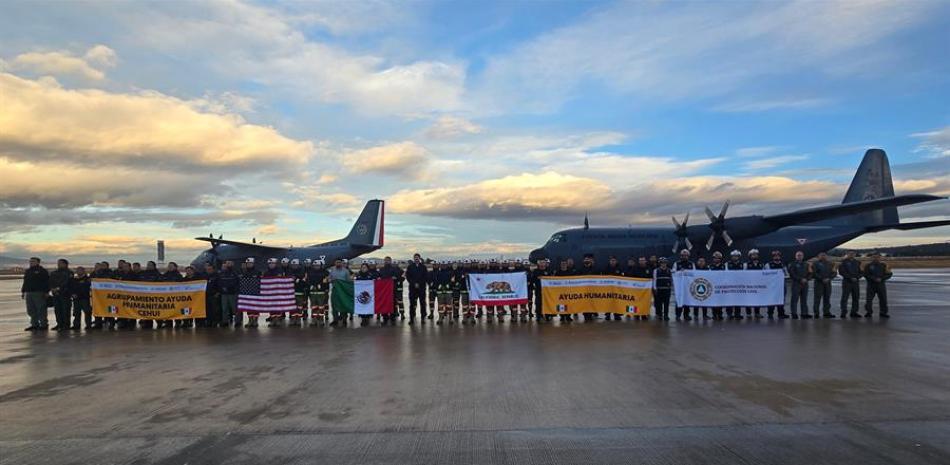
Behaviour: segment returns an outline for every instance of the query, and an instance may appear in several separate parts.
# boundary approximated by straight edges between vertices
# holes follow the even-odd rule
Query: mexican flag
[[[331,297],[332,311],[342,313],[354,313],[358,315],[388,314],[393,311],[394,283],[390,277],[385,279],[347,281],[339,280],[333,281]]]

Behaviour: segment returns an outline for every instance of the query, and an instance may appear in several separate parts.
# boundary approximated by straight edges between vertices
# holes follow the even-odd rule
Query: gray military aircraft
[[[198,237],[194,239],[211,242],[211,247],[200,254],[192,261],[192,266],[201,267],[210,262],[216,266],[225,261],[232,260],[238,265],[250,257],[254,257],[256,268],[264,268],[267,258],[309,259],[313,260],[322,259],[329,266],[337,259],[350,259],[382,248],[384,243],[384,200],[370,200],[365,206],[353,227],[347,236],[338,240],[302,247],[278,247],[260,244],[255,241],[250,243],[227,240],[211,237]]]
[[[586,217],[582,228],[567,229],[555,233],[544,246],[531,252],[528,259],[533,262],[545,258],[555,261],[572,258],[578,265],[585,254],[592,254],[598,264],[605,264],[610,256],[615,256],[623,263],[631,256],[674,256],[682,247],[691,250],[692,259],[721,251],[726,257],[731,250],[738,249],[744,253],[753,248],[760,249],[762,260],[767,261],[772,250],[780,250],[787,261],[799,249],[809,258],[867,233],[889,230],[909,230],[950,225],[950,220],[907,223],[900,223],[896,207],[944,199],[938,196],[921,194],[895,196],[888,159],[883,149],[872,149],[867,151],[841,204],[804,209],[782,214],[767,216],[757,215],[727,218],[728,200],[717,215],[705,207],[708,224],[688,226],[689,213],[681,223],[673,218],[674,228],[646,227],[605,227],[591,228]]]

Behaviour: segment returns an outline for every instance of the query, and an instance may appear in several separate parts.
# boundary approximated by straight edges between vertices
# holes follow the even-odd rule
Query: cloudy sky
[[[898,193],[927,192],[950,196],[950,3],[938,1],[756,2],[312,2],[25,2],[5,1],[0,21],[0,254],[8,256],[151,258],[156,238],[167,241],[171,258],[187,261],[204,245],[190,238],[212,232],[230,239],[301,245],[342,237],[367,199],[387,199],[386,252],[399,257],[417,249],[433,256],[527,253],[560,227],[579,225],[588,211],[593,225],[669,224],[669,217],[732,199],[730,214],[763,213],[840,201],[865,149],[883,147],[890,157]],[[851,245],[901,244],[948,240],[950,227],[917,232],[868,235]],[[904,221],[947,218],[947,201],[901,210]]]

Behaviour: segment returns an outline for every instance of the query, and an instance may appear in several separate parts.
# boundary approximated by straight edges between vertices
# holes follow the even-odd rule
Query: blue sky
[[[587,211],[595,224],[668,224],[669,217],[732,199],[731,214],[772,212],[839,201],[865,149],[878,146],[888,151],[899,193],[923,192],[950,195],[950,63],[945,56],[950,37],[950,3],[936,1],[894,2],[228,2],[7,2],[0,24],[0,175],[9,181],[0,186],[0,255],[150,256],[155,239],[166,239],[172,256],[184,261],[202,246],[189,238],[212,231],[240,241],[255,237],[274,244],[306,244],[339,237],[368,198],[387,199],[387,252],[399,256],[419,249],[432,256],[523,255],[561,227],[578,224]],[[854,245],[945,241],[950,230],[868,235]],[[904,220],[947,218],[947,202],[901,210]]]

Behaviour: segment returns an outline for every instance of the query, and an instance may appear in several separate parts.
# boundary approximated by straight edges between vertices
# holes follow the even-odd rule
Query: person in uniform
[[[470,303],[469,284],[468,276],[473,270],[473,262],[469,259],[463,260],[463,265],[459,277],[459,307],[462,313],[463,323],[467,320],[470,320],[474,325],[474,316],[475,314]]]
[[[189,265],[190,266],[186,266],[184,274],[182,281],[191,281],[200,280],[199,276],[198,276],[194,267]],[[191,328],[194,326],[195,319],[191,318],[187,318],[189,319],[176,320],[176,326],[184,329]],[[180,323],[180,326],[177,325]]]
[[[692,306],[693,317],[698,320],[699,318],[699,314],[702,313],[703,320],[707,320],[711,318],[709,315],[710,307],[704,307]],[[706,261],[705,257],[698,257],[695,263],[694,270],[710,270],[709,264]],[[712,308],[713,317],[718,320],[722,320],[722,309],[716,308]]]
[[[663,257],[658,260],[658,267],[653,272],[653,285],[655,292],[655,308],[657,320],[666,321],[670,321],[669,312],[669,303],[672,291],[672,271],[669,267],[667,258]]]
[[[49,285],[53,303],[56,322],[56,326],[52,328],[55,331],[67,331],[70,327],[71,305],[71,301],[69,293],[69,281],[73,278],[73,273],[69,268],[69,262],[65,259],[59,259],[55,270],[49,273]]]
[[[452,262],[451,266],[450,289],[450,294],[451,319],[449,323],[452,324],[459,318],[460,303],[462,292],[463,282],[466,278],[460,262],[456,260]]]
[[[726,265],[726,270],[744,270],[745,266],[741,259],[742,255],[739,250],[734,250],[730,252],[730,258]],[[739,320],[743,319],[741,307],[735,306],[731,307],[727,307],[726,312],[730,320]]]
[[[390,313],[382,315],[382,324],[392,323],[394,326],[399,310],[399,301],[401,300],[402,284],[402,271],[392,263],[392,258],[388,256],[384,258],[383,266],[378,269],[379,279],[391,279],[393,282],[393,305]]]
[[[549,263],[547,259],[542,259],[537,261],[537,268],[531,271],[529,275],[530,286],[533,297],[533,302],[535,310],[535,318],[537,322],[549,321],[551,316],[543,314],[543,306],[542,283],[541,278],[552,276],[552,270],[549,269]]]
[[[155,261],[148,261],[145,268],[139,271],[137,275],[137,280],[145,282],[161,282],[161,274],[157,268]],[[139,321],[139,326],[145,329],[151,329],[154,324],[152,319],[143,319]]]
[[[220,294],[220,312],[221,316],[220,327],[224,328],[229,327],[234,323],[237,312],[237,301],[240,288],[240,278],[234,269],[234,263],[231,259],[223,262],[221,270],[218,274],[218,286]]]
[[[48,271],[40,265],[41,261],[39,257],[32,257],[29,261],[29,266],[24,272],[23,280],[21,288],[21,299],[25,300],[27,313],[30,320],[30,325],[24,331],[46,331],[48,328],[48,319],[47,300],[50,290],[50,276]]]
[[[299,259],[295,258],[291,260],[288,276],[294,278],[295,311],[291,312],[289,326],[293,326],[298,327],[302,325],[302,319],[308,305],[309,297],[308,292],[309,284],[307,280],[306,269],[302,267]]]
[[[430,296],[435,295],[435,301],[438,317],[436,324],[441,325],[450,313],[451,287],[452,274],[448,264],[444,261],[435,261],[433,264],[433,276],[430,277],[429,286]]]
[[[243,325],[246,328],[257,328],[259,324],[259,317],[260,313],[256,311],[250,311],[244,312],[239,309],[238,308],[235,320],[235,327],[240,327],[246,312],[247,318],[247,323]],[[242,269],[240,275],[240,279],[251,279],[259,281],[261,275],[262,274],[255,269],[255,257],[248,257],[242,265]],[[273,260],[276,264],[276,260],[272,258],[267,261],[269,262]]]
[[[425,264],[422,263],[421,255],[417,253],[413,255],[413,260],[407,267],[405,274],[406,280],[409,286],[409,325],[413,324],[416,316],[416,307],[418,306],[421,313],[421,317],[424,322],[427,315],[426,287],[427,285],[427,270]]]
[[[574,276],[577,274],[575,270],[570,267],[570,262],[566,259],[562,259],[559,263],[558,269],[553,273],[554,276],[563,277]],[[572,314],[563,314],[558,316],[561,323],[569,323],[573,321]]]
[[[169,262],[166,266],[166,271],[160,274],[159,281],[166,282],[178,282],[182,281],[182,276],[178,269],[178,266],[176,262]],[[158,328],[171,328],[177,323],[180,327],[180,320],[160,320],[156,323]]]
[[[328,320],[328,309],[330,286],[329,274],[325,268],[323,259],[318,259],[313,261],[311,270],[307,275],[307,279],[310,287],[311,321],[310,326],[322,326],[326,324]]]
[[[837,273],[833,264],[828,258],[826,252],[820,252],[817,259],[812,265],[814,285],[813,290],[814,294],[813,309],[815,318],[818,318],[820,308],[823,318],[830,319],[836,317],[831,312],[831,301],[832,281]]]
[[[838,273],[842,278],[842,293],[840,301],[840,310],[839,317],[843,319],[847,317],[856,318],[860,317],[858,310],[860,294],[859,289],[860,280],[863,275],[862,269],[860,261],[855,258],[855,253],[849,250],[844,258],[838,266]],[[850,313],[847,311],[849,298],[851,301]]]
[[[597,270],[594,255],[589,253],[584,255],[581,267],[578,271],[578,275],[598,275],[603,274]],[[590,312],[586,312],[583,314],[585,322],[591,322],[599,318],[597,313]]]
[[[672,270],[674,273],[678,271],[695,269],[695,265],[690,259],[690,251],[687,249],[682,249],[679,255],[679,259],[674,264]],[[689,313],[689,307],[681,305],[681,302],[676,302],[675,314],[676,320],[680,320],[681,316],[686,320],[691,320]]]
[[[882,262],[880,253],[874,252],[872,256],[872,261],[865,266],[864,271],[864,276],[867,281],[865,312],[864,318],[871,318],[873,314],[873,300],[877,296],[879,306],[880,318],[889,318],[887,296],[885,283],[893,276],[886,263]]]
[[[276,258],[268,259],[267,266],[261,275],[262,278],[266,277],[270,278],[277,277],[284,277],[288,274],[290,259],[285,257],[278,262]],[[269,312],[266,320],[270,328],[279,326],[285,316],[285,312]]]
[[[726,264],[723,260],[723,256],[721,252],[717,251],[712,254],[712,261],[708,267],[708,270],[715,271],[721,271],[726,270]],[[724,307],[712,307],[713,319],[718,320],[724,320]]]
[[[377,278],[378,274],[371,270],[369,261],[363,261],[358,271],[354,277],[354,280],[373,280]],[[367,326],[372,318],[372,315],[359,315],[360,319],[360,326],[363,327]]]
[[[431,311],[423,321],[427,319],[431,320],[439,312],[439,308],[437,300],[438,296],[438,281],[441,268],[441,263],[436,260],[429,260],[426,277],[426,282],[428,290],[427,298],[429,307]]]
[[[791,297],[790,302],[792,319],[799,319],[799,305],[802,319],[811,319],[807,304],[808,290],[808,283],[812,274],[809,263],[804,261],[804,253],[798,250],[795,254],[795,260],[789,264],[787,268],[791,283]]]
[[[75,274],[69,283],[69,294],[72,300],[73,316],[73,321],[70,329],[78,331],[81,328],[80,323],[84,321],[86,330],[91,329],[92,323],[91,292],[91,278],[86,272],[84,267],[78,266],[75,271]]]
[[[748,260],[745,265],[745,269],[750,270],[763,270],[765,265],[760,261],[758,249],[753,248],[748,253]],[[746,307],[746,317],[753,317],[758,320],[762,317],[759,307]]]
[[[603,272],[604,275],[615,276],[624,276],[623,269],[620,265],[616,256],[610,255],[608,258],[608,262]],[[604,314],[604,321],[610,321],[612,317],[614,321],[621,321],[622,319],[621,315],[608,312]]]
[[[305,258],[302,263],[305,276],[305,291],[306,297],[302,311],[301,319],[305,323],[310,317],[310,309],[311,305],[310,302],[311,298],[310,294],[312,287],[309,279],[309,275],[313,270],[313,261],[309,258]]]
[[[108,262],[103,261],[96,264],[96,267],[90,275],[91,278],[96,279],[112,279],[113,273]],[[93,320],[92,329],[102,329],[104,325],[108,322],[110,326],[114,324],[114,318],[109,317],[105,318],[96,315]]]
[[[217,271],[212,263],[206,263],[203,278],[207,280],[206,291],[206,316],[203,326],[209,328],[213,328],[218,326],[221,320],[221,294],[220,289],[219,276]]]
[[[624,274],[626,276],[636,278],[653,280],[653,274],[646,256],[641,256],[636,261],[633,267],[627,269]],[[635,315],[633,320],[649,320],[649,315]],[[615,317],[619,317],[619,315],[615,315]]]
[[[336,259],[333,267],[328,273],[328,278],[331,284],[335,281],[351,281],[352,277],[351,272],[342,259]],[[330,326],[335,327],[339,325],[343,326],[347,326],[348,315],[340,311],[341,310],[334,307],[332,308],[333,320],[330,324]]]
[[[787,268],[783,262],[781,253],[778,249],[771,252],[771,260],[766,266],[767,269],[781,269],[787,278],[788,275]],[[768,319],[772,319],[775,311],[777,310],[779,319],[786,319],[790,317],[785,313],[784,298],[783,296],[783,304],[776,306],[768,306],[767,311]],[[783,281],[783,295],[785,291],[785,286]]]

